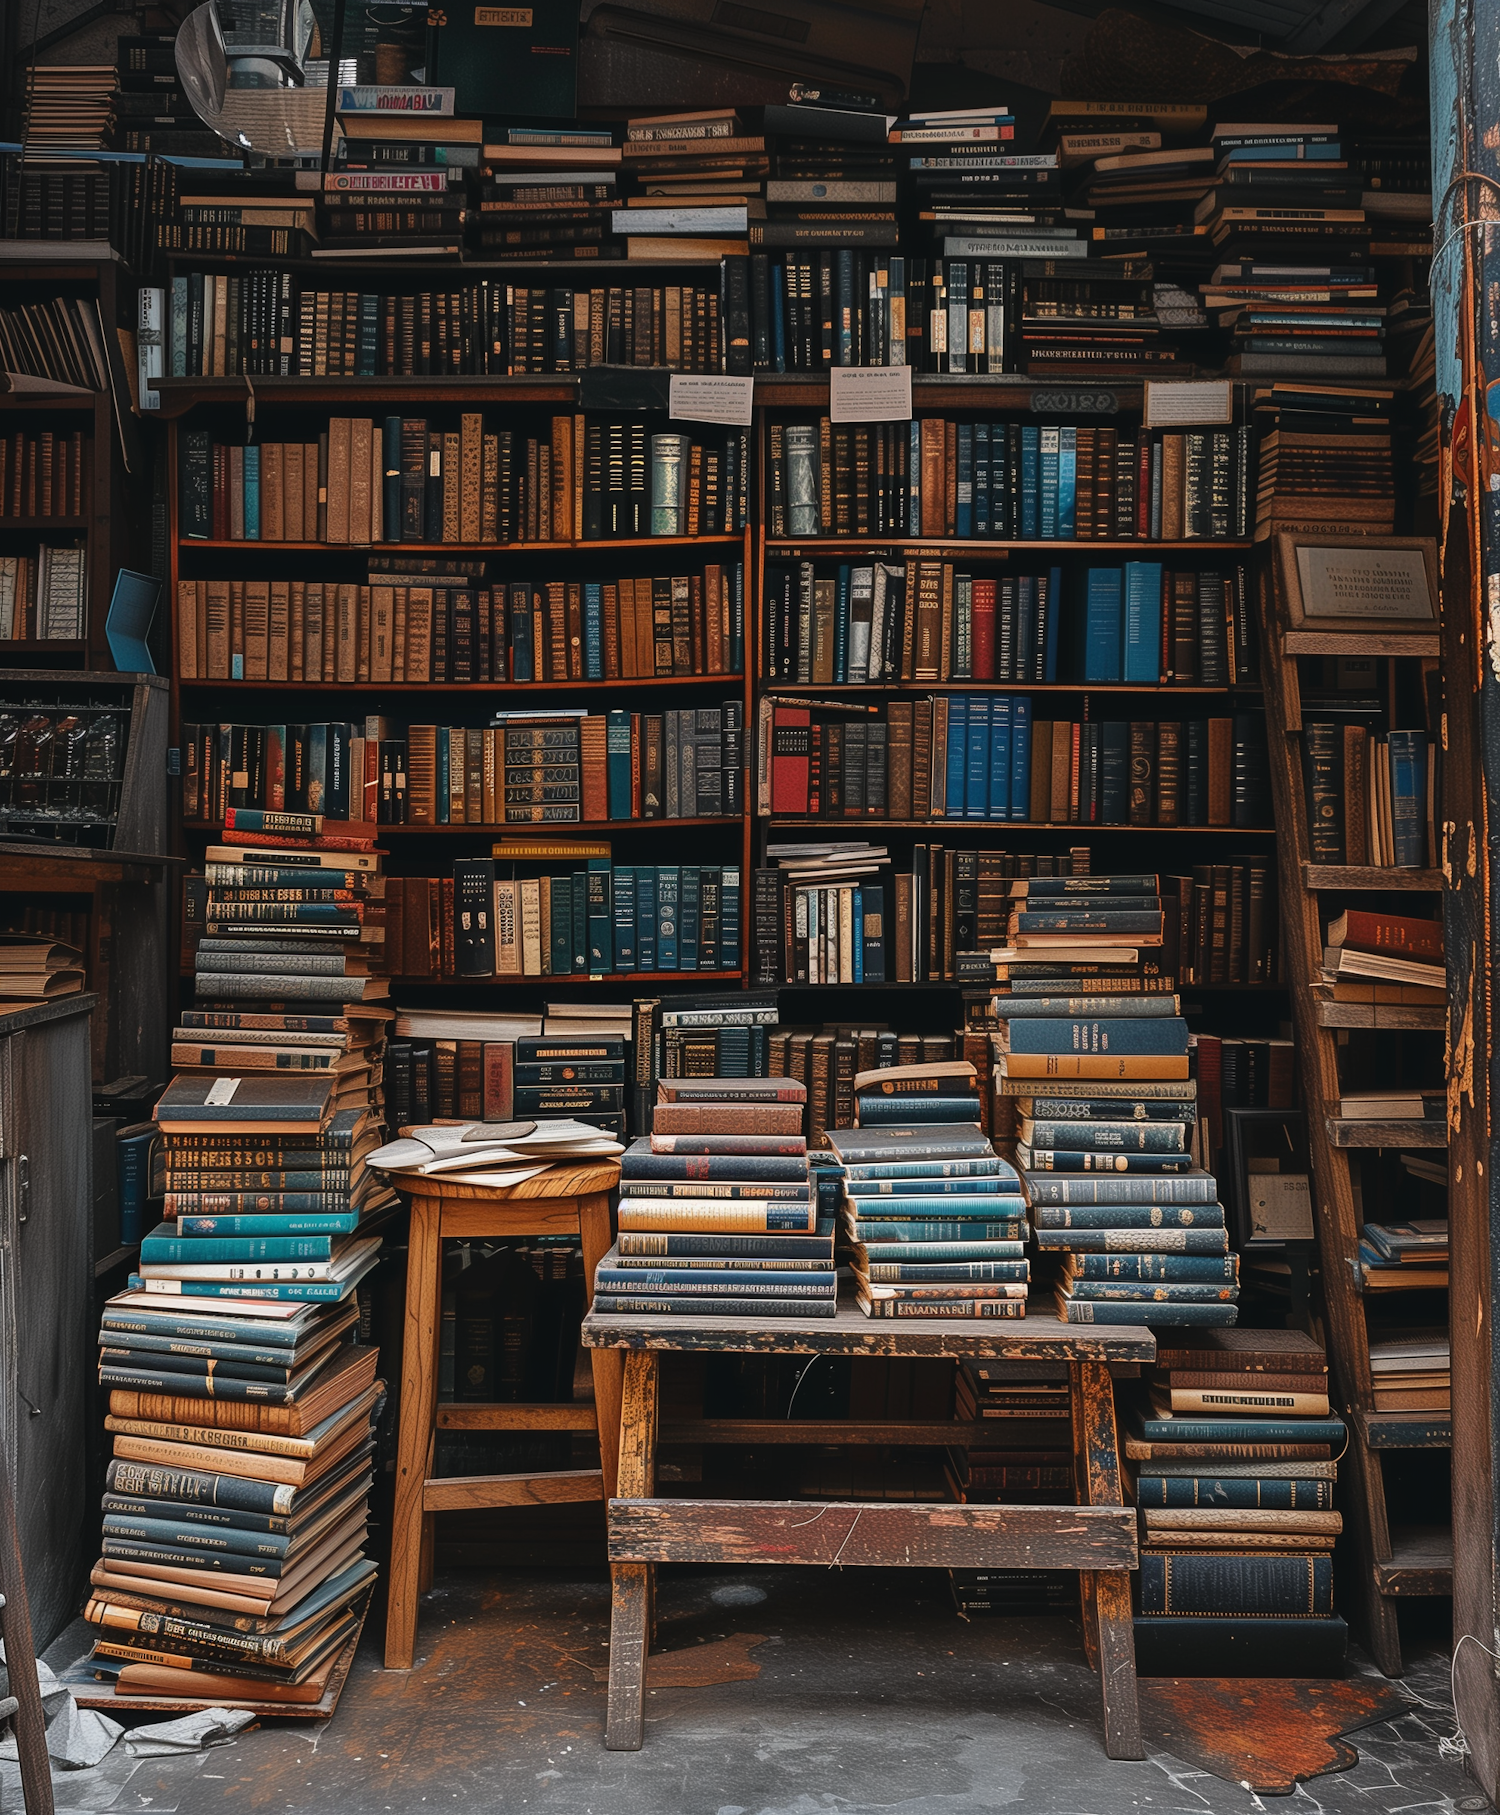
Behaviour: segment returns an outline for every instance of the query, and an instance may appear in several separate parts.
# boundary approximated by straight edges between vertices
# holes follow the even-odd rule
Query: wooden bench
[[[612,1615],[606,1747],[637,1751],[643,1740],[645,1666],[650,1642],[655,1564],[662,1562],[841,1566],[1064,1569],[1079,1570],[1086,1652],[1100,1676],[1106,1749],[1111,1758],[1142,1758],[1128,1578],[1137,1563],[1137,1514],[1123,1502],[1110,1362],[1150,1362],[1156,1341],[1144,1326],[1077,1326],[1060,1323],[1050,1310],[1018,1322],[942,1319],[872,1320],[844,1302],[833,1320],[586,1316],[582,1340],[594,1350],[625,1350],[617,1497],[608,1506]],[[1055,1506],[933,1503],[765,1502],[655,1497],[660,1354],[721,1352],[1065,1362],[1070,1368],[1074,1459],[1078,1504]],[[845,1441],[861,1442],[860,1425],[850,1423]],[[806,1440],[830,1442],[825,1424]]]
[[[441,1242],[449,1238],[488,1239],[543,1234],[580,1236],[588,1282],[611,1244],[609,1194],[618,1182],[618,1163],[612,1160],[560,1165],[508,1189],[459,1184],[440,1175],[400,1175],[394,1181],[411,1202],[397,1463],[385,1645],[385,1668],[411,1668],[414,1654],[419,1595],[431,1581],[434,1513],[446,1510],[605,1499],[614,1493],[622,1367],[621,1357],[600,1351],[591,1356],[595,1404],[466,1403],[437,1407],[439,1325],[441,1317]],[[598,1430],[602,1468],[521,1475],[433,1477],[434,1436],[440,1424],[448,1428],[524,1431]]]

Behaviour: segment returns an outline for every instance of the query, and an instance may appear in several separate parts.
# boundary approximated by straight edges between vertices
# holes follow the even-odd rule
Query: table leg
[[[620,1434],[621,1401],[625,1361],[624,1350],[593,1348],[590,1353],[605,1500],[616,1497]],[[595,1194],[578,1199],[579,1222],[587,1292],[591,1303],[595,1270],[612,1243],[607,1194]]]
[[[1107,1754],[1113,1758],[1138,1759],[1144,1757],[1138,1708],[1129,1581],[1124,1572],[1095,1572],[1092,1579],[1100,1680]],[[1082,1471],[1089,1505],[1124,1504],[1112,1383],[1107,1363],[1087,1361],[1073,1364]]]
[[[611,1564],[612,1604],[606,1747],[617,1751],[640,1750],[643,1741],[645,1668],[649,1651],[654,1583],[653,1564]],[[654,1495],[659,1389],[659,1357],[650,1350],[631,1350],[625,1357],[617,1497],[644,1500]]]
[[[417,1621],[424,1514],[423,1499],[436,1416],[437,1351],[440,1316],[440,1198],[424,1195],[411,1198],[397,1466],[395,1485],[384,1666],[400,1670],[412,1667]]]

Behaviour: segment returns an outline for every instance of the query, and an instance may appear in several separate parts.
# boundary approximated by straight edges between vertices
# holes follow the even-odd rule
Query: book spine
[[[1141,1614],[1178,1614],[1217,1617],[1253,1616],[1285,1619],[1328,1616],[1332,1611],[1332,1557],[1327,1555],[1247,1556],[1155,1553],[1143,1549],[1140,1560],[1139,1590]]]

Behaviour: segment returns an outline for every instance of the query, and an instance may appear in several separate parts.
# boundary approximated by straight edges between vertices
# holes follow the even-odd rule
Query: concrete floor
[[[443,1809],[532,1809],[570,1815],[966,1815],[1003,1809],[1018,1815],[1170,1815],[1280,1809],[1292,1815],[1435,1815],[1488,1806],[1438,1742],[1454,1732],[1445,1654],[1413,1647],[1409,1715],[1360,1732],[1358,1765],[1266,1801],[1167,1756],[1116,1764],[1103,1755],[1095,1680],[1085,1666],[1072,1619],[960,1621],[937,1572],[665,1571],[659,1595],[659,1679],[649,1700],[646,1748],[634,1755],[602,1749],[609,1588],[602,1572],[538,1571],[447,1571],[424,1602],[416,1670],[383,1671],[375,1619],[332,1723],[275,1723],[201,1755],[135,1764],[119,1748],[94,1771],[57,1775],[58,1811],[195,1815],[288,1809],[406,1815]],[[86,1650],[86,1630],[77,1622],[47,1653],[59,1673]],[[20,1808],[9,1772],[0,1774],[0,1808]]]

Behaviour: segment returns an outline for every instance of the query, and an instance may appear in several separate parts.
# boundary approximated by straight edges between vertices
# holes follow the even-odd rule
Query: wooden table
[[[441,1315],[441,1241],[571,1233],[580,1236],[588,1282],[611,1243],[609,1194],[618,1182],[619,1164],[614,1159],[555,1166],[511,1188],[458,1184],[442,1175],[393,1175],[393,1181],[411,1202],[398,1446],[385,1646],[385,1668],[412,1667],[420,1593],[432,1579],[433,1517],[436,1511],[606,1499],[614,1493],[623,1367],[621,1357],[601,1351],[591,1356],[595,1404],[466,1403],[437,1407],[438,1344]],[[598,1430],[602,1468],[521,1475],[433,1477],[434,1436],[440,1423],[449,1428],[543,1431]]]
[[[644,1684],[656,1563],[787,1564],[860,1567],[1046,1568],[1080,1570],[1086,1652],[1100,1676],[1107,1753],[1114,1758],[1142,1758],[1128,1574],[1137,1564],[1136,1513],[1123,1502],[1110,1362],[1150,1362],[1156,1342],[1145,1326],[1081,1326],[1059,1323],[1050,1306],[1019,1322],[968,1319],[868,1319],[849,1301],[831,1319],[634,1317],[589,1313],[582,1338],[592,1349],[625,1350],[617,1494],[607,1508],[613,1594],[606,1747],[634,1751],[643,1745]],[[655,1498],[660,1356],[664,1352],[789,1353],[862,1357],[1041,1360],[1067,1363],[1071,1371],[1073,1442],[1078,1504],[1061,1506],[666,1499]]]

